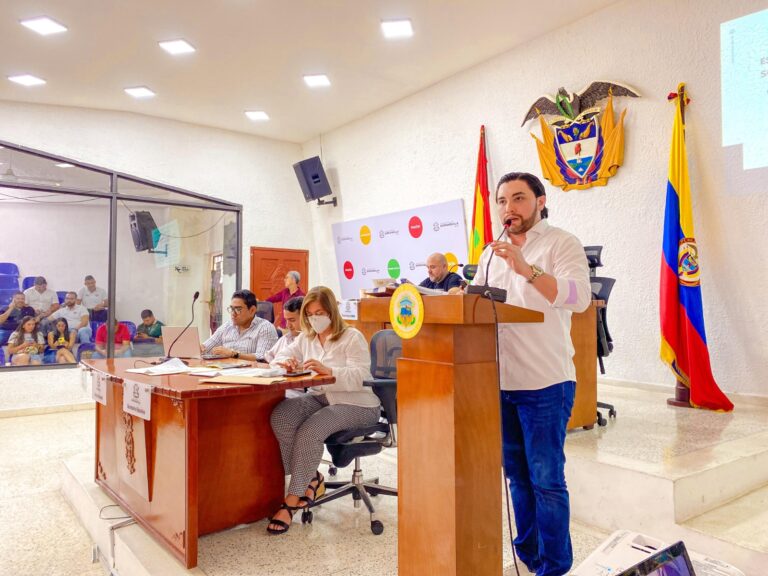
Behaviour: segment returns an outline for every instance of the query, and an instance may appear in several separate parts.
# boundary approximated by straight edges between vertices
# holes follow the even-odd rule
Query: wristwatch
[[[240,355],[241,354],[237,351],[234,351],[234,353],[232,357],[235,359],[238,359]]]
[[[540,267],[534,264],[530,265],[530,266],[532,274],[528,280],[529,283],[533,283],[536,279],[544,274],[544,270]]]

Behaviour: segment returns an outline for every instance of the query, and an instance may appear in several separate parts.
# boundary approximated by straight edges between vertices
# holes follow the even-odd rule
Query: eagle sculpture
[[[552,125],[559,126],[569,124],[577,119],[588,119],[600,112],[599,108],[595,108],[595,104],[599,101],[606,98],[610,95],[617,96],[639,97],[639,93],[625,85],[611,82],[595,81],[578,93],[570,94],[561,86],[553,99],[549,96],[543,96],[536,100],[530,108],[521,125],[543,114],[552,115],[559,117]]]

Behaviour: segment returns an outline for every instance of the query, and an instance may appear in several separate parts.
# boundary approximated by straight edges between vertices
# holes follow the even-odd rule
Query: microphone
[[[167,361],[173,358],[172,354],[171,356],[172,349],[175,344],[191,325],[194,321],[194,305],[197,299],[199,298],[200,292],[196,291],[193,296],[191,311],[192,311],[192,318],[185,328],[180,332],[171,344],[168,349],[168,353],[166,357],[159,359],[157,363],[162,363]]]
[[[492,287],[488,285],[488,277],[491,260],[495,254],[491,252],[485,268],[485,283],[481,286],[471,285],[467,286],[467,294],[478,294],[489,299],[504,303],[506,301],[507,291],[502,288]],[[503,224],[503,230],[496,240],[497,243],[507,231],[511,223],[511,219],[506,219]]]

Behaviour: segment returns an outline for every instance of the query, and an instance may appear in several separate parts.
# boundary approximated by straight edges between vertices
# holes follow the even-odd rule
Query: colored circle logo
[[[420,218],[416,216],[410,218],[408,225],[408,229],[410,234],[413,238],[418,238],[422,235],[423,231],[423,224]]]
[[[346,278],[348,279],[352,279],[354,275],[354,268],[351,262],[349,261],[345,261],[343,268],[343,272]]]
[[[390,300],[389,315],[391,325],[396,334],[404,339],[409,339],[415,337],[419,332],[424,320],[424,308],[422,298],[415,286],[411,284],[403,284],[395,290]]]
[[[448,267],[448,272],[457,272],[459,263],[457,258],[454,254],[450,252],[446,252],[445,255],[447,261]]]
[[[370,242],[372,237],[370,228],[364,224],[360,229],[359,233],[361,242],[365,245],[368,245]]]
[[[388,262],[387,267],[388,275],[392,278],[397,280],[400,276],[401,268],[399,262],[395,259],[391,259]]]

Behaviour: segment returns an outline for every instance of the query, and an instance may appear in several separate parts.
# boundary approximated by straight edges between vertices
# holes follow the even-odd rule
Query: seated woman
[[[325,438],[341,430],[372,425],[379,421],[380,407],[378,397],[362,384],[364,380],[371,379],[369,346],[364,336],[358,330],[346,326],[341,317],[336,299],[332,291],[326,287],[319,286],[311,289],[304,298],[300,313],[301,334],[271,362],[273,366],[281,366],[291,371],[306,369],[321,375],[332,375],[336,380],[335,384],[310,388],[308,393],[296,398],[286,399],[277,406],[271,416],[271,425],[279,443],[285,473],[292,476],[284,503],[269,521],[268,533],[281,534],[288,531],[294,512],[312,503],[325,492],[324,478],[317,469],[323,454]]]
[[[12,365],[38,365],[42,364],[45,343],[43,335],[39,330],[37,320],[31,316],[25,316],[20,322],[17,330],[13,332],[9,338],[7,346],[10,355]]]
[[[74,346],[77,339],[78,332],[75,330],[69,330],[68,321],[64,318],[59,318],[56,322],[53,330],[48,333],[48,346],[56,351],[56,362],[64,364],[75,363],[75,358],[72,352]]]

